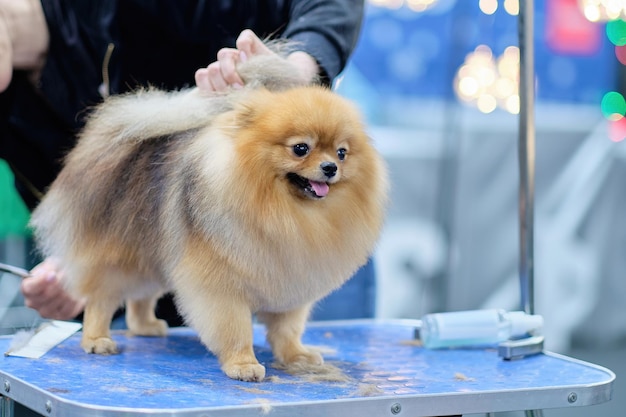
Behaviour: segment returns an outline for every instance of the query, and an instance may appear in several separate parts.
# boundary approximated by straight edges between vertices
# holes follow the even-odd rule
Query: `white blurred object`
[[[579,6],[581,11],[588,20],[592,22],[603,22],[626,18],[626,0],[579,0]]]
[[[598,300],[599,286],[599,249],[588,243],[580,236],[579,231],[606,181],[614,154],[614,145],[608,138],[606,122],[602,122],[589,136],[571,159],[553,186],[542,199],[537,199],[535,230],[535,310],[545,318],[544,332],[546,349],[564,353],[570,346],[572,333],[592,311]],[[516,275],[508,278],[480,308],[519,308],[519,279]]]
[[[415,218],[390,219],[383,232],[375,255],[377,279],[377,317],[384,318],[419,318],[428,308],[420,299],[427,297],[425,283],[441,272],[445,264],[447,244],[441,230],[432,222],[428,222]]]
[[[538,315],[529,315],[522,311],[508,311],[496,309],[485,309],[481,310],[474,310],[427,314],[422,318],[419,334],[424,347],[431,349],[457,347],[483,347],[489,345],[495,345],[508,340],[524,338],[531,336],[541,336],[543,326],[543,318]]]

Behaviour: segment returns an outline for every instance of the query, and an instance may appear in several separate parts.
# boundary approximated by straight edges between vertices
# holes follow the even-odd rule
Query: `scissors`
[[[30,272],[25,269],[2,263],[0,263],[0,271],[10,273],[14,275],[18,276],[22,278],[25,278],[30,276]]]

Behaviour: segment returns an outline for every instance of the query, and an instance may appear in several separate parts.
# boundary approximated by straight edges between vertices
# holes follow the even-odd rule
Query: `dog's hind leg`
[[[160,293],[152,297],[141,299],[128,299],[126,305],[126,322],[131,334],[143,336],[166,336],[168,327],[166,320],[158,319],[155,315],[156,302],[162,294]]]
[[[321,365],[323,362],[322,356],[316,352],[312,352],[302,345],[301,340],[310,311],[311,305],[307,305],[297,309],[288,312],[274,313],[260,313],[257,315],[260,321],[264,322],[267,328],[267,338],[276,359],[280,363],[286,365],[298,364],[299,365]]]
[[[122,278],[119,270],[103,264],[91,264],[86,268],[74,269],[73,274],[80,278],[77,293],[84,296],[86,300],[83,323],[83,331],[81,346],[87,353],[106,354],[114,354],[118,352],[117,347],[110,334],[110,323],[115,312],[122,304],[126,288],[126,280]],[[81,264],[75,261],[74,265]]]

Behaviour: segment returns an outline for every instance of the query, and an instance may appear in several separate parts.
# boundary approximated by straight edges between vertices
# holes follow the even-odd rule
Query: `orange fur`
[[[266,371],[253,355],[251,326],[253,313],[268,326],[268,339],[279,363],[322,364],[321,354],[307,350],[299,341],[312,305],[345,282],[371,255],[383,222],[388,184],[384,164],[367,137],[358,113],[348,101],[321,87],[303,86],[280,91],[253,89],[218,97],[202,97],[192,90],[166,94],[166,100],[181,100],[181,106],[171,105],[172,120],[179,120],[180,127],[151,127],[149,136],[139,126],[151,124],[145,108],[162,99],[164,92],[151,91],[112,100],[95,112],[66,161],[66,165],[33,216],[32,223],[44,255],[58,257],[64,265],[68,291],[87,300],[82,345],[87,352],[111,354],[117,351],[109,333],[110,320],[116,308],[126,302],[128,328],[137,335],[164,335],[168,327],[154,316],[154,303],[164,292],[172,290],[186,322],[197,330],[203,343],[218,356],[223,370],[229,377],[253,382],[263,379]],[[289,180],[289,173],[329,184],[328,195],[316,199]],[[319,169],[323,162],[336,164],[336,174],[330,178]],[[295,155],[293,146],[305,142],[310,149],[306,156]],[[186,111],[191,106],[197,110],[185,129]],[[346,149],[345,161],[339,158],[337,149]],[[197,118],[206,106],[206,121]]]

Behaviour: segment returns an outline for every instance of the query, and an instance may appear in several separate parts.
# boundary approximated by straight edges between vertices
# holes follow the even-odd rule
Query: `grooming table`
[[[45,416],[239,416],[341,416],[436,416],[567,407],[597,404],[610,400],[615,376],[610,370],[563,356],[547,353],[511,361],[503,361],[493,348],[431,351],[416,345],[413,336],[418,321],[374,321],[310,322],[304,337],[305,344],[321,347],[327,363],[334,365],[345,380],[322,376],[291,375],[272,367],[273,356],[265,340],[263,327],[254,326],[255,354],[267,369],[266,379],[258,384],[231,380],[220,371],[217,359],[202,346],[193,330],[186,328],[173,328],[165,338],[126,337],[122,332],[112,334],[122,352],[118,356],[86,355],[79,346],[80,334],[72,336],[38,360],[3,356],[0,360],[0,395],[5,416],[12,414],[14,402],[28,407]],[[0,351],[6,352],[11,339],[3,336],[0,340]]]

